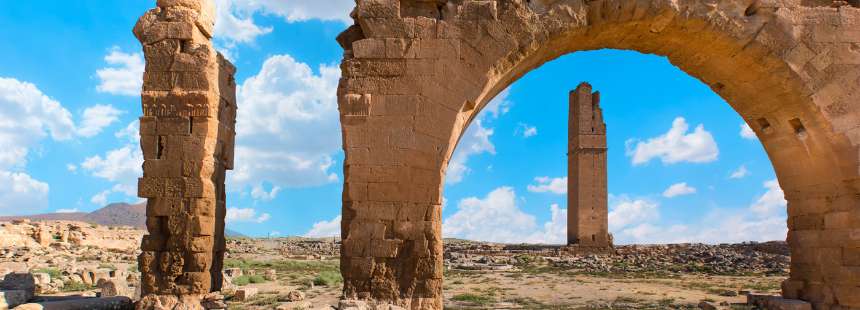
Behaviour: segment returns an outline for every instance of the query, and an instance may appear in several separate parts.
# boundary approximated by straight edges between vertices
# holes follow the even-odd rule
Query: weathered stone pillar
[[[599,92],[592,93],[592,87],[587,83],[583,83],[570,93],[568,163],[568,244],[585,248],[606,249],[610,247],[612,243],[608,232],[607,181],[607,159],[606,126],[604,122],[600,105]]]
[[[212,47],[211,40],[214,24],[215,8],[212,0],[157,0],[157,7],[147,12],[135,26],[134,33],[143,45],[146,62],[142,95],[143,116],[140,120],[141,145],[145,162],[143,166],[144,176],[139,180],[138,195],[147,199],[147,226],[149,234],[142,241],[139,263],[143,298],[138,304],[138,309],[201,309],[200,296],[220,289],[222,281],[221,270],[225,248],[224,230],[225,206],[225,172],[233,167],[234,133],[236,110],[234,67]]]

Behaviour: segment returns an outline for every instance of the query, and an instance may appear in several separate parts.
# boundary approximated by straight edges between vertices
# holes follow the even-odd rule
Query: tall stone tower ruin
[[[599,92],[592,93],[592,86],[587,83],[583,83],[570,93],[569,126],[568,167],[568,244],[588,248],[609,248],[613,244],[608,232],[607,181],[607,157],[606,126],[603,120]]]
[[[225,248],[225,172],[233,167],[234,131],[236,114],[235,67],[213,48],[211,41],[214,26],[215,8],[213,0],[157,0],[157,6],[141,17],[134,29],[134,34],[142,43],[146,61],[142,97],[143,115],[140,119],[141,145],[144,157],[143,177],[139,179],[138,196],[147,199],[147,234],[142,241],[139,265],[141,273],[142,298],[137,309],[201,309],[200,300],[204,294],[221,289],[223,259]]]

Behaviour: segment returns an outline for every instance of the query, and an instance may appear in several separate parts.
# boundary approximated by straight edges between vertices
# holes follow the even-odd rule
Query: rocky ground
[[[778,293],[780,283],[786,276],[789,261],[787,246],[782,242],[715,245],[688,244],[616,247],[614,255],[572,255],[561,246],[509,245],[446,239],[445,248],[445,309],[637,309],[696,308],[704,302],[719,308],[744,309],[745,293]],[[131,228],[114,228],[66,221],[41,223],[18,221],[0,224],[0,274],[19,272],[33,275],[36,293],[44,300],[66,295],[122,295],[136,298],[139,275],[136,270],[137,245],[144,231]],[[282,238],[272,239],[233,238],[229,240],[225,268],[226,281],[223,293],[230,309],[329,309],[339,303],[341,279],[339,272],[339,241],[335,239]]]

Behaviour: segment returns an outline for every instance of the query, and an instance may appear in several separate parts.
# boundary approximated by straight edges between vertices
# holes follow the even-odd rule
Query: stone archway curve
[[[783,296],[804,299],[823,309],[835,306],[860,308],[860,169],[858,153],[860,137],[860,10],[840,2],[828,7],[816,0],[358,0],[352,15],[356,23],[337,38],[345,50],[338,96],[345,150],[341,266],[345,280],[344,296],[400,305],[414,309],[442,309],[441,195],[445,169],[464,130],[491,98],[526,73],[548,61],[571,52],[607,48],[632,50],[667,56],[673,64],[712,87],[752,126],[770,157],[789,204],[789,243],[793,251],[790,279],[783,284]]]

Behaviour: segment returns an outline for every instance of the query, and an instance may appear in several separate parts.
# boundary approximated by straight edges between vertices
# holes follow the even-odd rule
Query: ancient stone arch
[[[396,304],[414,309],[442,309],[441,193],[445,170],[461,134],[488,101],[527,72],[555,58],[571,52],[608,48],[632,50],[667,56],[673,64],[712,87],[753,127],[770,157],[789,204],[788,241],[792,249],[791,276],[783,285],[783,295],[812,302],[817,309],[860,308],[860,126],[860,10],[855,1],[799,0],[358,0],[352,15],[356,23],[337,38],[345,50],[338,96],[346,157],[344,167],[342,272],[345,279],[344,296]]]

